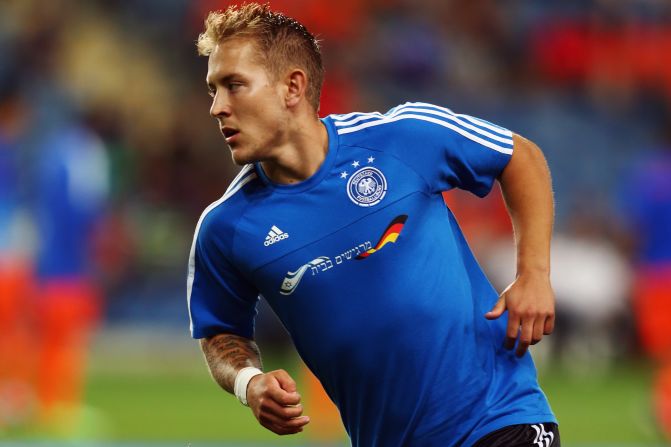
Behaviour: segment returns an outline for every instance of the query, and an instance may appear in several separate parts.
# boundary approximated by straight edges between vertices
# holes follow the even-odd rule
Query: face
[[[274,153],[286,137],[288,115],[284,100],[286,88],[282,83],[271,78],[259,59],[254,41],[248,38],[233,38],[218,44],[209,57],[207,79],[208,89],[213,98],[210,113],[217,121],[221,131],[232,152],[233,161],[239,165],[257,161],[265,161],[273,159]]]

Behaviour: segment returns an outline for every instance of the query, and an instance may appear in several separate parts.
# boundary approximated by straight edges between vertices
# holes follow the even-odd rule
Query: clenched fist
[[[283,435],[299,433],[309,421],[309,416],[302,416],[303,409],[300,403],[301,397],[296,390],[296,383],[285,370],[276,370],[267,373],[255,376],[250,381],[247,388],[247,401],[254,415],[262,426],[279,435]]]

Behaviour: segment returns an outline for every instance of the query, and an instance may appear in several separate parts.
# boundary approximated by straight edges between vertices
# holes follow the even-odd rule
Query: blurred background
[[[209,99],[204,80],[208,60],[197,56],[194,43],[208,11],[230,5],[224,0],[0,0],[0,445],[166,445],[197,446],[348,445],[340,421],[298,359],[279,323],[262,304],[257,334],[267,368],[286,368],[298,379],[312,421],[303,434],[282,439],[261,428],[250,413],[211,381],[196,342],[189,338],[185,293],[186,265],[194,228],[202,209],[221,195],[237,171],[215,123],[208,115]],[[404,101],[432,102],[500,124],[535,141],[544,150],[554,177],[557,221],[554,242],[552,281],[557,292],[557,332],[534,348],[540,380],[559,419],[564,446],[663,446],[671,436],[671,4],[666,0],[625,0],[540,2],[513,0],[341,0],[337,1],[273,0],[270,6],[300,20],[321,39],[327,72],[320,114],[386,110]],[[500,291],[514,278],[511,227],[498,190],[482,200],[456,190],[445,194],[482,265]]]

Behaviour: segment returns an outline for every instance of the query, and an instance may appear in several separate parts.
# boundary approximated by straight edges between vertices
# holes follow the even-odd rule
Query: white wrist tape
[[[239,370],[236,376],[234,384],[234,394],[243,405],[248,406],[247,397],[247,388],[249,383],[252,378],[263,373],[260,369],[253,367],[246,367]]]

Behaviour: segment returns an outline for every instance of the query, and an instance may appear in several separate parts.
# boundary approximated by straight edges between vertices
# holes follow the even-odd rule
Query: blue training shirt
[[[189,263],[188,298],[192,337],[201,338],[227,332],[253,339],[257,300],[260,295],[267,300],[290,334],[301,357],[318,378],[339,409],[353,446],[469,446],[490,432],[512,424],[557,422],[537,382],[535,368],[528,352],[521,359],[503,348],[508,314],[491,322],[484,317],[499,297],[476,262],[454,218],[442,199],[441,192],[457,187],[484,197],[508,162],[513,150],[512,132],[485,121],[425,103],[406,103],[387,112],[332,115],[323,119],[329,138],[328,154],[319,170],[304,182],[288,185],[273,184],[258,164],[245,166],[223,196],[204,211],[197,225]]]

